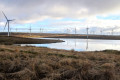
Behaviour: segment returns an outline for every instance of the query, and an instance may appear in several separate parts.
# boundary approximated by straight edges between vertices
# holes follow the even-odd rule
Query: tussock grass
[[[119,51],[115,51],[115,54],[110,51],[92,52],[77,52],[73,51],[59,50],[46,48],[28,47],[12,46],[1,45],[0,48],[0,80],[119,80],[120,78],[120,58]]]

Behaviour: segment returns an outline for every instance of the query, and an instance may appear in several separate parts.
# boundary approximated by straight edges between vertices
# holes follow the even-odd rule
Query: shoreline
[[[58,36],[46,37],[43,38],[64,38],[75,39],[95,39],[98,40],[96,39],[103,40],[120,40],[120,36],[114,36],[100,35],[89,35],[88,38],[87,37],[87,35],[65,35],[63,36]]]
[[[87,35],[85,34],[59,34],[55,33],[57,34],[53,33],[32,33],[30,37],[29,33],[11,33],[12,36],[19,37],[27,38],[31,37],[36,38],[72,38],[83,39],[87,39]],[[88,39],[94,39],[107,40],[120,40],[120,35],[97,35],[89,34],[88,37]],[[7,35],[7,33],[0,33],[1,36]]]
[[[11,37],[5,36],[0,36],[0,44],[12,45],[13,44],[43,44],[52,43],[63,42],[65,41],[59,40],[45,39],[39,39],[27,38],[21,37],[9,36]]]

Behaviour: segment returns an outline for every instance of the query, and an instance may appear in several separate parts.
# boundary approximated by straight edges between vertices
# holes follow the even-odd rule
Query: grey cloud
[[[29,20],[34,21],[41,20],[42,17],[44,20],[44,17],[51,18],[81,18],[93,15],[104,13],[108,12],[111,13],[110,11],[114,9],[118,8],[118,7],[120,4],[120,0],[0,0],[0,7],[1,11],[4,11],[8,17],[9,16],[10,18],[14,18],[18,20],[19,21],[24,21]],[[1,14],[0,14],[1,17],[3,15]]]

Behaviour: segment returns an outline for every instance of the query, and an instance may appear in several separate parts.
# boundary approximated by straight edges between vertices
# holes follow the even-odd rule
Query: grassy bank
[[[9,36],[11,37],[5,36],[0,36],[0,44],[8,44],[6,45],[13,44],[37,44],[50,43],[62,42],[64,41],[58,40],[50,40],[46,39],[48,40],[44,39],[35,39],[29,38],[17,37]]]
[[[88,39],[97,39],[110,40],[120,40],[120,36],[106,35],[88,35]],[[87,39],[87,35],[83,35],[75,34],[77,35],[73,34],[70,35],[71,34],[69,34],[68,35],[64,35],[50,36],[46,37],[49,38],[67,38],[80,39]]]
[[[41,37],[54,38],[73,38],[82,39],[86,39],[87,37],[87,35],[85,34],[62,34],[48,33],[33,33],[32,32],[31,37],[29,33],[11,33],[12,36],[21,37],[29,37],[27,38],[32,37]],[[113,40],[120,40],[120,36],[118,35],[96,35],[90,34],[88,38],[91,39],[100,39]],[[7,33],[0,33],[0,35],[7,35]]]
[[[120,78],[120,53],[119,51],[107,50],[99,52],[77,52],[73,50],[70,51],[53,49],[46,48],[30,47],[11,46],[1,45],[0,48],[0,80],[119,80]]]

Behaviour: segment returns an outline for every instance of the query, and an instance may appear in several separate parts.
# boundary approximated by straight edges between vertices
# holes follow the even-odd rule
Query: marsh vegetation
[[[73,50],[69,51],[65,50],[61,50],[45,48],[30,47],[25,47],[5,45],[1,45],[0,48],[0,80],[119,80],[120,78],[120,51],[106,50],[98,52],[77,52]]]

